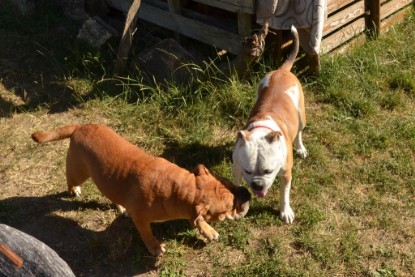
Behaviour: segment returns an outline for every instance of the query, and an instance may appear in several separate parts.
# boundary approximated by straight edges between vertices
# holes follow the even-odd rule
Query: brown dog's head
[[[198,164],[193,172],[196,178],[196,186],[199,192],[198,194],[196,211],[198,215],[203,217],[205,221],[221,221],[226,218],[231,219],[237,219],[241,218],[247,214],[249,207],[249,202],[251,198],[250,192],[244,187],[236,186],[230,181],[228,179],[211,174],[205,166]]]

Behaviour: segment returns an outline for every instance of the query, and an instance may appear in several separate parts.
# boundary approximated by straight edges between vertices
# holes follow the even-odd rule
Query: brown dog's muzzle
[[[239,219],[243,217],[247,214],[250,205],[251,195],[248,189],[244,187],[238,187],[238,188],[234,195],[235,195],[234,202],[235,213],[233,217],[235,219]]]

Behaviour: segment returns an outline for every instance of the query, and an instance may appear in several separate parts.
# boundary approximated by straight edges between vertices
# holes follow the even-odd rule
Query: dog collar
[[[274,129],[268,126],[264,125],[256,125],[254,126],[249,126],[247,130],[250,131],[251,131],[258,128],[262,128],[269,129],[271,131],[275,131]]]
[[[257,128],[263,128],[267,129],[271,131],[280,131],[280,129],[276,122],[271,118],[269,116],[267,119],[258,121],[255,121],[249,124],[246,129],[247,131],[251,131]]]

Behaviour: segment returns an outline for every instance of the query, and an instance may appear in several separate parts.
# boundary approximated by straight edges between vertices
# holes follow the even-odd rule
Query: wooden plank
[[[239,13],[254,14],[255,12],[255,1],[253,0],[193,0],[196,2],[202,3],[211,6],[215,7],[232,12]]]
[[[206,24],[214,26],[236,34],[238,31],[238,26],[236,21],[230,21],[224,22],[216,19],[216,18],[208,16],[186,8],[183,8],[183,5],[182,5],[180,14],[187,18],[202,22]],[[162,1],[158,0],[143,0],[143,2],[155,8],[166,11],[169,11],[170,8],[167,2]],[[109,2],[111,7],[117,9],[124,12],[128,12],[129,8],[130,7],[126,4],[132,1],[130,0],[107,0],[110,1],[115,1],[113,6],[112,2]],[[159,24],[155,23],[156,26],[162,26]]]
[[[347,52],[350,48],[359,46],[364,44],[367,40],[366,41],[366,36],[362,33],[355,37],[354,37],[346,43],[338,47],[333,49],[328,53],[326,54],[331,55],[341,55]]]
[[[137,19],[137,14],[139,9],[141,5],[141,0],[134,0],[128,11],[123,32],[118,49],[117,58],[115,63],[113,75],[116,76],[122,74],[125,69],[126,64],[131,47],[132,43],[133,35],[133,30],[135,27]]]
[[[167,0],[168,6],[169,11],[174,13],[181,14],[182,12],[182,8],[181,1],[179,0]],[[180,34],[176,32],[175,33],[175,38],[178,42],[182,42],[182,39]]]
[[[323,29],[323,35],[329,34],[330,33],[337,29],[339,29],[348,24],[348,23],[365,14],[365,10],[364,1],[359,1],[349,7],[348,7],[342,11],[330,17],[325,21]]]
[[[168,3],[169,11],[180,14],[182,10],[182,6],[180,0],[169,0],[167,1]]]
[[[380,27],[381,31],[384,32],[386,31],[392,26],[403,21],[408,14],[412,9],[412,6],[410,5],[408,6],[394,14],[383,20],[382,21]]]
[[[128,11],[133,1],[134,0],[106,0],[107,4],[117,10],[121,11],[126,12]]]
[[[327,4],[327,12],[329,15],[333,13],[338,11],[344,7],[356,1],[357,0],[329,0]]]
[[[367,27],[366,33],[369,39],[375,39],[379,36],[380,28],[380,7],[381,5],[380,0],[375,0],[371,1],[365,1],[366,10],[367,9],[369,14],[366,18],[366,29]]]
[[[381,20],[391,15],[397,11],[405,7],[405,6],[409,6],[413,1],[414,0],[393,0],[395,1],[391,1],[381,6],[380,13],[380,18]]]
[[[328,52],[336,48],[347,41],[361,33],[365,30],[365,19],[361,18],[346,26],[323,39],[321,45],[321,53],[323,54]]]
[[[234,54],[238,54],[242,48],[242,44],[243,38],[237,34],[206,24],[187,18],[178,14],[176,14],[157,8],[146,3],[142,3],[141,7],[138,13],[139,18],[162,27],[179,33],[189,37],[221,49],[225,49]]]
[[[243,13],[238,13],[238,33],[243,36],[249,36],[252,30],[252,20],[253,16],[249,14]]]

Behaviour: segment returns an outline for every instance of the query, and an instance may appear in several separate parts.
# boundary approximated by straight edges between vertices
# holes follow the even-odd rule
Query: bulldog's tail
[[[46,132],[36,132],[31,135],[32,139],[37,142],[40,143],[53,141],[65,139],[71,137],[71,135],[81,126],[79,125],[68,125],[63,127],[55,129],[54,131]]]
[[[293,41],[291,47],[290,52],[287,58],[283,64],[281,65],[280,69],[286,70],[290,71],[294,63],[299,51],[299,39],[297,30],[295,26],[293,25],[292,24],[291,30],[291,34],[293,38]]]

